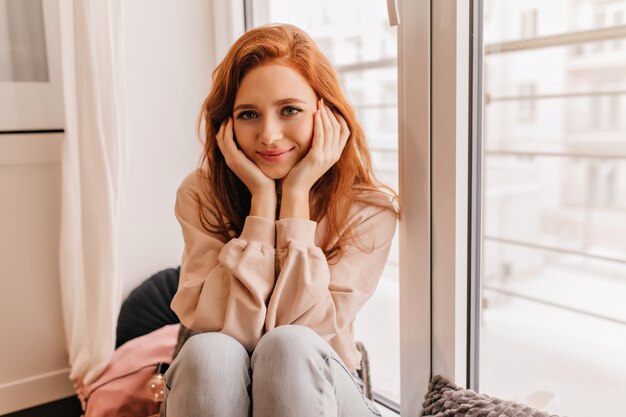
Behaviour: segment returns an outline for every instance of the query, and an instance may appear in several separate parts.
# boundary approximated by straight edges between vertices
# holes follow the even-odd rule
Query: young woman
[[[305,32],[291,25],[272,25],[253,29],[237,40],[213,74],[213,87],[202,108],[200,122],[205,140],[199,168],[184,179],[178,191],[175,210],[182,229],[185,243],[179,287],[171,306],[186,327],[204,332],[188,339],[166,374],[166,416],[258,417],[355,416],[381,415],[372,402],[365,398],[356,370],[360,368],[360,355],[355,346],[353,325],[356,315],[375,290],[384,267],[395,230],[397,215],[394,192],[375,180],[364,134],[341,90],[332,66]]]

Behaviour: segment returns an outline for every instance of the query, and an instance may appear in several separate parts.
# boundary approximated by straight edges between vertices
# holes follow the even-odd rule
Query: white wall
[[[61,173],[60,166],[61,143],[64,137],[60,134],[0,135],[0,265],[2,272],[2,290],[0,294],[0,328],[2,332],[2,341],[0,345],[0,415],[36,404],[72,395],[73,389],[68,377],[69,372],[61,310],[58,260]]]
[[[125,65],[127,84],[127,99],[130,161],[128,173],[128,182],[122,220],[123,230],[125,277],[125,295],[146,278],[161,269],[179,265],[183,246],[179,225],[174,216],[175,192],[182,178],[196,167],[201,148],[196,133],[196,123],[201,103],[208,92],[213,66],[213,38],[211,1],[199,0],[181,2],[142,0],[125,3]]]

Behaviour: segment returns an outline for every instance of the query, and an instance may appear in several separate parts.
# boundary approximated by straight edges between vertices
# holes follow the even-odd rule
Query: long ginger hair
[[[258,27],[245,33],[231,47],[223,60],[214,70],[212,88],[202,106],[198,124],[199,134],[204,139],[197,177],[203,199],[198,196],[200,203],[198,212],[203,226],[208,232],[220,234],[225,242],[240,235],[251,206],[251,194],[245,185],[228,167],[216,141],[216,135],[223,120],[232,115],[235,97],[242,80],[247,73],[257,66],[268,64],[286,65],[298,71],[308,82],[318,97],[323,99],[330,108],[343,116],[351,133],[340,159],[314,184],[312,191],[316,197],[311,212],[311,219],[318,222],[324,217],[328,226],[321,246],[328,260],[340,258],[347,244],[351,239],[351,227],[345,223],[351,205],[358,201],[383,208],[390,208],[388,204],[363,199],[363,192],[368,190],[385,193],[397,201],[397,193],[383,184],[374,176],[370,153],[362,128],[357,121],[354,111],[344,96],[334,69],[328,60],[306,33],[293,25],[283,24]],[[206,214],[206,209],[217,222],[211,222]],[[333,236],[338,237],[338,241],[332,245]],[[399,214],[396,203],[393,209]]]

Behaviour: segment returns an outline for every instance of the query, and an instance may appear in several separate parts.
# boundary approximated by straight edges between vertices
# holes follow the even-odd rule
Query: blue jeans
[[[275,328],[263,336],[251,356],[239,342],[227,335],[215,332],[199,334],[189,338],[166,373],[166,391],[165,416],[170,417],[199,417],[203,416],[228,417],[302,417],[315,416],[326,417],[377,416],[381,415],[373,403],[362,394],[362,382],[355,374],[351,373],[329,344],[308,327],[296,325],[286,325]]]

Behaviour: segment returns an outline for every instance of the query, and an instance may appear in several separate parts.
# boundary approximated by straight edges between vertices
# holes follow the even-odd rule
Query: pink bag
[[[161,403],[163,399],[164,380],[162,374],[167,366],[171,363],[180,325],[172,324],[161,328],[143,336],[131,340],[116,349],[108,365],[98,379],[87,385],[83,385],[80,379],[75,383],[75,388],[82,405],[84,417],[139,417],[158,416]]]

